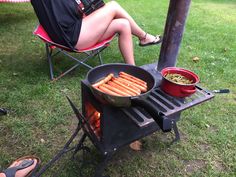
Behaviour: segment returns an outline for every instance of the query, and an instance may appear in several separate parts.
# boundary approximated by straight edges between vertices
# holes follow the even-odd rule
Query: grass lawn
[[[181,141],[169,146],[171,134],[156,133],[143,139],[143,150],[139,152],[134,152],[127,147],[118,152],[109,164],[106,170],[109,175],[116,177],[145,177],[168,176],[236,176],[236,170],[236,70],[236,0],[193,0],[189,14],[178,60],[177,66],[189,69],[197,73],[201,80],[201,85],[211,90],[226,88],[230,89],[230,94],[217,94],[213,100],[183,112],[181,116],[181,121],[177,123],[181,133]],[[80,107],[80,80],[86,77],[87,68],[77,69],[67,76],[56,82],[49,82],[48,66],[45,56],[44,44],[31,33],[37,24],[37,20],[30,3],[14,4],[1,4],[0,6],[0,106],[10,110],[9,115],[0,117],[0,170],[6,167],[13,160],[21,156],[32,154],[39,156],[44,164],[53,157],[56,152],[61,148],[68,139],[75,127],[76,119],[64,95],[67,95]],[[124,1],[118,0],[145,30],[153,34],[163,33],[169,1],[148,0],[147,2],[134,0]],[[66,157],[57,165],[42,176],[52,176],[60,167],[61,171],[55,176],[68,177],[79,176],[79,161],[73,162],[67,161]],[[135,44],[135,56],[137,66],[155,62],[158,60],[160,47],[153,46],[141,49]],[[103,57],[106,63],[123,62],[117,47],[117,41],[114,41],[108,49],[104,51]],[[88,164],[82,172],[87,176],[91,176],[93,171]],[[95,161],[99,161],[99,155],[93,146],[89,145],[92,149],[92,154]],[[61,57],[63,61],[58,61],[57,66],[62,67],[70,63]],[[99,62],[94,60],[89,63],[96,66]],[[193,62],[193,57],[199,57],[199,62]],[[139,42],[135,38],[133,43]]]

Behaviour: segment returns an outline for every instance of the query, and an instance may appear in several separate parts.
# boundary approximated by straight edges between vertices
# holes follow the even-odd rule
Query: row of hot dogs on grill
[[[113,73],[111,73],[101,80],[93,84],[92,86],[100,91],[110,95],[117,96],[136,96],[147,91],[147,83],[144,81],[136,77],[125,72],[119,72],[119,74],[116,78]]]

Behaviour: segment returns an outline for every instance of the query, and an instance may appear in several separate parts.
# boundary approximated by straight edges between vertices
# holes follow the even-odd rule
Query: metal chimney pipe
[[[160,72],[163,68],[167,67],[176,66],[177,58],[179,52],[179,48],[181,43],[186,21],[188,14],[189,9],[191,2],[191,0],[170,0],[169,6],[166,23],[164,33],[163,40],[159,57],[159,60],[157,66],[157,70]]]

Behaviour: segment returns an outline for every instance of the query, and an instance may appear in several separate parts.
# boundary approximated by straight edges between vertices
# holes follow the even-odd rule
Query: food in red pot
[[[199,83],[199,78],[196,74],[191,71],[182,68],[174,67],[166,67],[168,68],[164,68],[161,72],[162,76],[162,81],[160,86],[163,91],[172,96],[179,97],[184,97],[189,96],[194,93],[196,92],[196,84]]]

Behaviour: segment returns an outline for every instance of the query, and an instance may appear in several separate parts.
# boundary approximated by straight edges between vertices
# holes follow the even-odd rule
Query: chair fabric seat
[[[101,54],[100,54],[105,48],[109,46],[110,43],[116,35],[117,34],[115,34],[107,39],[100,42],[90,47],[84,49],[78,50],[71,50],[71,49],[67,47],[54,42],[50,38],[47,33],[42,26],[40,23],[34,31],[33,34],[39,37],[46,45],[46,53],[49,65],[50,75],[50,79],[53,80],[57,80],[73,70],[74,69],[81,65],[86,67],[89,69],[94,68],[86,63],[90,58],[97,56],[98,56],[101,65],[103,63],[102,61]],[[52,58],[58,54],[59,53],[61,53],[73,60],[77,63],[70,68],[60,74],[59,76],[55,77],[53,65]],[[75,57],[70,54],[71,52],[76,53],[85,53],[87,57]],[[58,53],[54,54],[53,53],[54,49],[56,49]]]
[[[56,47],[58,47],[71,52],[85,52],[98,49],[99,48],[111,42],[115,35],[108,38],[107,39],[100,42],[90,47],[78,50],[71,50],[71,49],[67,47],[56,43],[52,41],[50,37],[49,37],[47,33],[41,25],[38,25],[38,26],[33,33],[35,35],[36,35],[46,42],[47,42],[55,46]]]
[[[0,0],[0,3],[19,3],[26,2],[30,2],[30,0]]]

